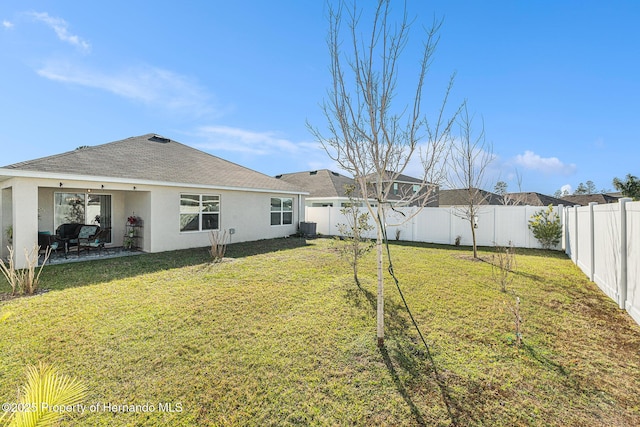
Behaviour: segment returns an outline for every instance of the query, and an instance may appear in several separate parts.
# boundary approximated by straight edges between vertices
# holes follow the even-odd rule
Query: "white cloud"
[[[571,185],[569,184],[564,184],[560,189],[561,193],[564,194],[573,194],[573,190]]]
[[[283,138],[277,136],[276,132],[256,132],[243,129],[225,126],[202,126],[197,131],[197,135],[207,140],[200,147],[212,150],[217,150],[248,153],[256,155],[272,155],[274,151],[283,152],[290,154],[298,153],[309,148],[306,143],[295,143]]]
[[[279,132],[269,131],[254,131],[235,127],[216,125],[198,127],[192,135],[204,141],[194,146],[201,149],[210,151],[216,154],[221,151],[241,154],[246,161],[248,156],[254,156],[266,159],[274,159],[277,164],[283,163],[288,165],[287,170],[277,170],[273,173],[282,173],[291,170],[302,170],[306,168],[310,170],[328,169],[344,173],[328,156],[318,143],[306,141],[295,142],[280,136]],[[269,166],[263,166],[262,169],[269,169]]]
[[[86,53],[90,52],[91,46],[88,42],[76,35],[69,33],[68,28],[68,24],[64,19],[50,16],[47,12],[32,12],[28,14],[36,20],[45,24],[54,30],[58,38],[62,41],[70,44],[78,48],[82,51]]]
[[[3,28],[8,29],[10,29],[14,27],[14,24],[12,22],[5,20],[3,20],[2,23]]]
[[[138,66],[110,73],[106,71],[85,68],[66,62],[50,61],[37,71],[40,76],[55,81],[95,88],[107,91],[122,97],[167,110],[188,112],[189,114],[202,115],[212,113],[212,108],[207,104],[208,98],[206,91],[185,77],[170,71],[150,66]]]
[[[548,175],[558,174],[569,175],[575,172],[576,166],[575,164],[565,164],[556,157],[549,157],[545,158],[528,150],[523,154],[517,155],[515,158],[515,163],[520,166],[524,167],[525,169],[538,171]]]

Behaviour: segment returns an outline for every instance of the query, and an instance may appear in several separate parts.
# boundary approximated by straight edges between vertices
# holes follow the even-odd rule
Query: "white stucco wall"
[[[12,179],[2,182],[3,194],[3,213],[2,223],[13,226],[13,244],[15,260],[15,264],[17,268],[22,268],[27,265],[25,252],[31,251],[37,243],[38,219],[37,209],[38,207],[38,190],[37,183],[33,180]],[[3,243],[7,241],[3,237]]]
[[[235,233],[231,237],[231,243],[282,237],[296,233],[299,219],[298,206],[298,196],[292,195],[254,192],[221,190],[221,191],[190,188],[156,187],[151,193],[151,217],[145,223],[145,232],[149,232],[151,236],[151,245],[148,251],[153,252],[158,252],[170,250],[210,246],[209,231],[195,232],[179,232],[180,194],[203,194],[220,196],[220,230],[235,229]],[[271,197],[293,197],[294,220],[292,225],[270,226],[270,201]]]

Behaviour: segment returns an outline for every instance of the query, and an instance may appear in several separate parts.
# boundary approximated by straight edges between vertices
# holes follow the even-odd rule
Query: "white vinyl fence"
[[[619,307],[628,311],[632,318],[640,325],[640,202],[631,202],[631,199],[621,199],[620,203],[600,205],[593,203],[588,206],[566,208],[564,218],[566,252],[577,266],[611,298],[618,303]]]
[[[469,221],[462,218],[463,214],[460,209],[440,207],[427,207],[415,214],[417,208],[398,208],[405,216],[388,209],[386,217],[388,240],[395,240],[399,229],[399,240],[455,245],[456,238],[460,236],[460,244],[470,246],[472,241]],[[507,245],[512,244],[516,247],[531,248],[542,248],[528,227],[528,222],[533,214],[546,208],[537,206],[482,206],[479,211],[477,217],[476,241],[479,246]],[[347,220],[341,213],[340,207],[306,207],[305,221],[316,223],[316,232],[325,235],[338,235],[338,224],[347,224]],[[376,238],[374,229],[367,237]],[[561,216],[564,211],[561,206],[557,211]],[[373,219],[369,220],[373,225]]]

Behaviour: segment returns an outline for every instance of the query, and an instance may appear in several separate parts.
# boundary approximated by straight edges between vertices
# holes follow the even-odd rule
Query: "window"
[[[271,225],[285,225],[293,223],[293,198],[271,198]]]
[[[418,184],[414,184],[413,187],[413,192],[416,193],[420,191],[421,186]]]
[[[219,230],[220,202],[220,196],[214,195],[202,195],[182,194],[180,198],[180,232],[194,231]]]
[[[397,195],[399,191],[398,184],[399,183],[395,182],[393,184],[393,194],[396,195]]]

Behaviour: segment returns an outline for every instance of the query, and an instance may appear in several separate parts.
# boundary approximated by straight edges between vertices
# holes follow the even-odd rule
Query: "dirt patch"
[[[27,294],[19,295],[12,295],[8,293],[0,293],[0,302],[3,301],[8,301],[19,298],[36,296],[44,294],[50,291],[49,289],[42,289],[44,290],[39,290],[33,294],[31,295]]]
[[[474,259],[473,255],[463,254],[453,254],[452,256],[457,259],[460,259],[473,262],[485,262],[490,263],[491,261],[490,257],[485,257],[487,256],[475,258]]]

